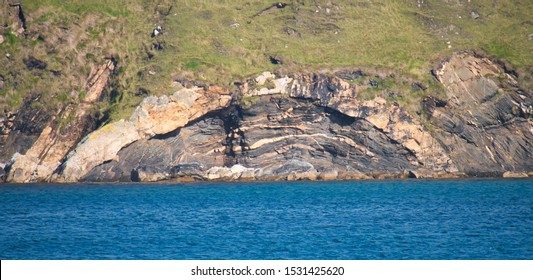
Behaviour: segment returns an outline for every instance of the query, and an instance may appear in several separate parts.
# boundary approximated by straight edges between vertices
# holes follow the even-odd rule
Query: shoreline
[[[4,186],[12,186],[43,185],[47,186],[52,185],[104,185],[108,184],[117,185],[169,185],[173,184],[196,185],[223,184],[236,184],[255,183],[259,184],[278,183],[324,183],[363,182],[389,182],[394,181],[401,182],[442,181],[475,181],[482,180],[493,181],[498,180],[502,181],[519,180],[533,180],[533,175],[526,177],[480,176],[431,177],[420,178],[406,177],[369,178],[353,179],[317,180],[302,179],[298,180],[215,180],[192,180],[189,178],[154,181],[90,181],[68,182],[29,182],[25,183],[3,182],[0,183],[0,188]]]

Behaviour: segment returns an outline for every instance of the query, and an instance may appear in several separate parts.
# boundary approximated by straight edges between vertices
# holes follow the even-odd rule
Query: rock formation
[[[492,176],[523,177],[533,172],[533,125],[531,119],[532,96],[518,85],[513,77],[492,61],[469,53],[458,53],[435,70],[435,75],[446,91],[446,99],[428,95],[422,102],[420,115],[412,115],[398,103],[379,97],[368,100],[361,98],[358,86],[343,79],[347,75],[344,71],[333,75],[315,74],[295,74],[279,77],[265,72],[255,79],[241,85],[240,92],[232,95],[217,87],[204,87],[182,88],[170,96],[148,97],[138,106],[130,119],[108,124],[89,134],[67,155],[41,156],[46,149],[39,143],[48,143],[52,130],[45,129],[36,143],[25,156],[17,156],[9,174],[10,181],[138,181],[189,180],[332,180],[411,177],[424,178],[471,176]],[[46,172],[41,170],[46,162]],[[37,169],[39,176],[33,175]]]
[[[471,175],[501,176],[506,171],[524,172],[533,170],[533,131],[531,115],[528,111],[532,104],[532,95],[521,89],[513,77],[488,59],[467,54],[458,54],[443,64],[436,72],[436,76],[446,89],[448,99],[444,101],[428,98],[422,103],[431,124],[435,127],[434,134],[445,151],[461,171]]]
[[[95,167],[101,164],[116,158],[119,151],[130,144],[139,140],[168,133],[178,129],[212,111],[221,109],[229,105],[231,98],[227,92],[215,87],[206,90],[197,87],[191,89],[183,88],[170,96],[148,97],[139,105],[128,122],[124,120],[106,125],[85,137],[67,157],[61,169],[60,175],[56,176],[53,180],[72,182],[77,181]]]
[[[29,150],[23,155],[17,153],[13,156],[8,181],[13,182],[28,182],[49,180],[54,171],[56,170],[65,156],[71,149],[88,131],[92,129],[90,110],[93,103],[99,99],[107,82],[114,68],[112,61],[108,60],[106,63],[91,73],[88,83],[84,86],[87,92],[83,101],[77,106],[68,106],[59,115],[63,117],[71,117],[74,119],[67,128],[55,121],[55,116],[50,120]]]

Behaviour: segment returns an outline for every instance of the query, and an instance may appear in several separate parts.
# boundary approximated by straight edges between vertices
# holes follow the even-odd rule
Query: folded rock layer
[[[229,180],[334,180],[407,177],[428,178],[475,176],[525,177],[533,171],[533,153],[532,96],[498,65],[488,59],[468,53],[457,53],[433,72],[446,91],[446,97],[427,96],[423,99],[420,114],[414,115],[393,100],[376,97],[370,100],[361,98],[357,84],[348,82],[346,72],[330,74],[292,74],[280,77],[267,72],[241,86],[239,92],[232,95],[217,87],[183,88],[169,96],[149,96],[138,106],[130,119],[108,124],[89,134],[63,159],[62,163],[47,180],[64,182],[89,181]],[[8,178],[16,178],[12,167]],[[16,170],[25,169],[15,162]],[[31,176],[26,181],[42,179]]]

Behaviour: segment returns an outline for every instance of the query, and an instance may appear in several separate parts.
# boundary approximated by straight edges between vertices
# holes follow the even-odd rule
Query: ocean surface
[[[533,179],[519,180],[426,180],[337,182],[215,183],[185,184],[61,184],[0,185],[0,259],[358,259],[533,259]]]

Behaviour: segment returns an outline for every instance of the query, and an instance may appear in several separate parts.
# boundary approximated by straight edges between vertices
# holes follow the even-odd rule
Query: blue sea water
[[[533,259],[533,180],[521,180],[427,180],[340,182],[211,183],[191,184],[62,184],[0,185],[0,259]]]

